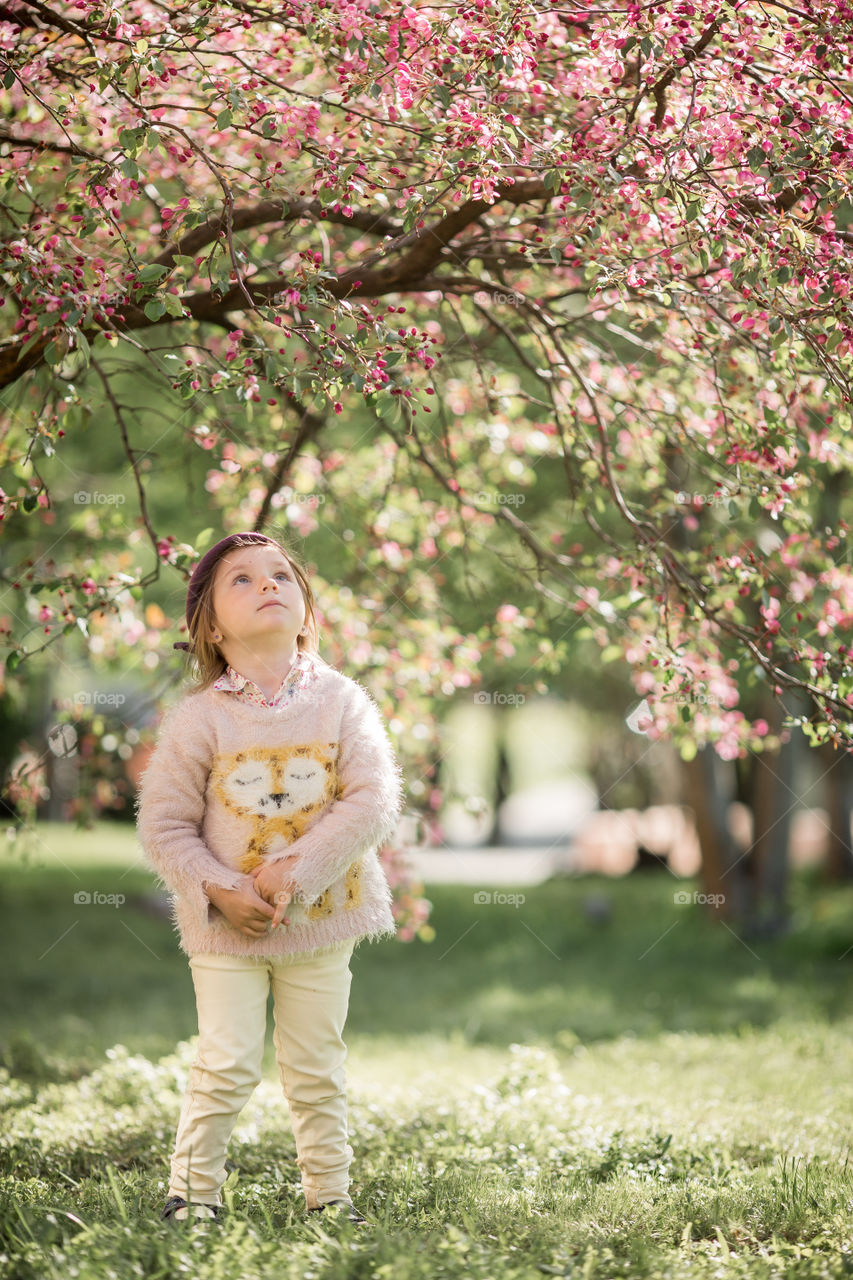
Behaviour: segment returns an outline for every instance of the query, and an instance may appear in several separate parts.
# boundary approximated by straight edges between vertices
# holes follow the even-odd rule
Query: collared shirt
[[[313,655],[305,650],[301,650],[271,701],[267,701],[261,689],[255,682],[239,673],[235,668],[228,664],[225,671],[213,684],[213,688],[236,694],[240,699],[270,708],[285,706],[301,691],[306,688],[316,680],[317,676]]]

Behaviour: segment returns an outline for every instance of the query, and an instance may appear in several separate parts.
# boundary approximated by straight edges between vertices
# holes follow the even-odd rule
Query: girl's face
[[[227,553],[217,564],[213,589],[213,610],[221,639],[217,643],[237,641],[247,643],[265,636],[279,635],[283,647],[294,641],[305,622],[305,602],[297,577],[283,552],[267,543],[253,546],[237,547]]]

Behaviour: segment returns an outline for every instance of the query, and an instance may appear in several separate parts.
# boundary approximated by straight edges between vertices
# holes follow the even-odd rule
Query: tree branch
[[[396,236],[402,233],[400,226],[385,215],[365,210],[354,211],[350,216],[324,208],[320,201],[294,200],[270,200],[234,209],[230,227],[235,232],[259,226],[282,224],[309,216],[321,221],[349,226],[368,233]],[[192,256],[227,232],[227,219],[216,215],[186,233],[177,243],[172,243],[154,260],[154,264],[170,266],[176,255]],[[282,211],[286,204],[287,212]]]

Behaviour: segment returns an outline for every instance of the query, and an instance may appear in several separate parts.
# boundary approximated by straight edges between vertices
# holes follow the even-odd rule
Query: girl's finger
[[[273,927],[277,926],[285,917],[287,908],[291,900],[290,895],[284,892],[280,892],[277,896],[275,913],[273,919]]]

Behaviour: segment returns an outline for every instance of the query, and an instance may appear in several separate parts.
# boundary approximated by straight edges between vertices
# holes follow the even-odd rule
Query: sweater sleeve
[[[200,837],[205,801],[205,793],[212,760],[212,752],[204,721],[195,713],[191,697],[184,699],[166,713],[159,728],[156,746],[140,782],[136,803],[137,834],[144,851],[162,884],[188,901],[206,924],[214,909],[203,889],[206,883],[231,889],[240,887],[245,877],[222,863]]]
[[[397,762],[381,715],[374,701],[361,686],[353,682],[353,692],[342,719],[337,767],[338,777],[337,798],[281,856],[300,856],[291,877],[295,887],[294,897],[309,906],[319,898],[327,888],[367,852],[378,849],[396,830],[403,802],[402,772]]]

